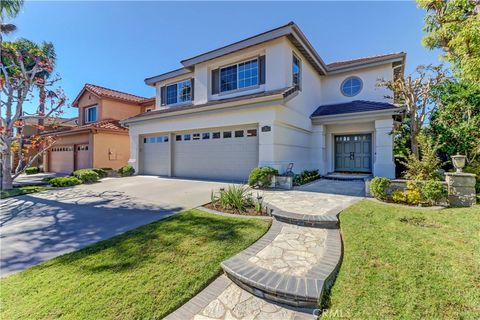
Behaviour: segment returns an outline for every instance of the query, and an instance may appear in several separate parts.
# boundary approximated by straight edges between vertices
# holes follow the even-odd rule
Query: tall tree
[[[428,49],[439,48],[445,52],[443,58],[451,63],[455,71],[462,78],[474,82],[480,82],[480,0],[417,0],[418,5],[426,10],[425,23],[424,29],[427,33],[423,40],[423,43]]]
[[[25,0],[1,0],[0,3],[0,44],[3,39],[3,34],[7,34],[12,32],[16,30],[16,25],[9,23],[5,23],[6,18],[15,18],[18,14],[23,6]]]
[[[407,116],[410,122],[409,126],[410,130],[411,153],[419,159],[419,149],[418,136],[422,128],[435,108],[433,104],[433,94],[432,89],[444,81],[446,77],[446,75],[441,66],[427,66],[419,65],[413,73],[405,77],[401,77],[391,80],[387,80],[383,79],[379,81],[379,86],[385,87],[392,91],[394,95],[385,97],[391,99],[395,97],[399,104],[405,106],[407,110]]]
[[[460,154],[466,155],[468,164],[474,161],[480,156],[480,85],[462,81],[446,81],[446,82],[434,88],[433,96],[437,107],[435,111],[432,115],[428,129],[430,136],[434,137],[441,150],[449,156]]]
[[[58,76],[45,82],[41,75],[52,72],[53,64],[52,59],[33,42],[23,39],[13,42],[1,42],[0,86],[2,93],[0,103],[1,124],[0,129],[0,139],[2,174],[2,189],[11,189],[13,180],[24,170],[19,170],[12,176],[12,169],[11,156],[12,144],[18,143],[24,140],[19,129],[16,134],[15,129],[22,128],[24,124],[23,106],[25,102],[31,100],[33,89],[41,85],[45,90],[45,97],[48,101],[48,110],[41,114],[38,107],[32,115],[39,119],[43,119],[53,116],[58,116],[61,112],[66,100],[62,90],[53,86],[60,79]],[[32,146],[37,152],[30,158],[26,160],[26,167],[32,163],[53,145],[54,141],[48,138],[41,139],[35,138],[32,142]]]

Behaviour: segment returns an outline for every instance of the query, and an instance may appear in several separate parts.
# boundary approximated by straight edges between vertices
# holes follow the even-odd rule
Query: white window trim
[[[260,67],[259,63],[260,59],[260,55],[245,59],[237,62],[222,66],[219,67],[219,76],[218,74],[219,80],[219,91],[218,95],[220,96],[222,95],[226,95],[238,92],[255,89],[260,87]],[[238,87],[239,79],[238,65],[246,62],[253,61],[253,60],[257,60],[257,84],[246,87],[240,88]],[[237,88],[232,90],[225,91],[221,91],[221,73],[222,69],[230,67],[236,65],[237,67]]]
[[[191,78],[189,78],[181,80],[171,83],[165,85],[165,96],[166,100],[165,102],[165,106],[178,106],[182,105],[191,104],[192,102],[192,91],[193,91]],[[189,80],[191,89],[190,96],[190,100],[186,101],[179,102],[180,94],[178,89],[178,84]],[[175,103],[168,104],[168,87],[174,85],[176,85],[177,87],[177,102]]]
[[[298,90],[301,91],[302,87],[302,82],[303,66],[303,62],[296,53],[292,51],[292,70],[291,68],[292,74],[292,86],[294,85],[293,80],[293,57],[295,57],[299,62],[299,79]]]
[[[341,82],[340,87],[340,91],[343,96],[350,98],[355,96],[361,93],[363,89],[363,81],[359,76],[355,75],[352,75],[347,77]],[[358,92],[356,94],[350,95],[345,94],[345,93],[343,89],[344,84],[349,80],[355,78],[359,80],[360,82],[360,88]]]
[[[93,105],[95,106],[88,107],[84,109],[84,122],[87,123],[92,123],[97,121],[98,119],[98,108],[97,110],[98,105]],[[95,108],[95,120],[91,121],[88,121],[88,110],[93,109]]]

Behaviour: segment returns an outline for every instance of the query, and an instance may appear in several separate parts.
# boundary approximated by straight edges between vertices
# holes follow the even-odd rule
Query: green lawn
[[[44,191],[48,189],[47,187],[43,186],[24,186],[26,187],[22,187],[14,188],[10,190],[4,190],[0,191],[0,197],[1,199],[9,197],[18,196],[20,195],[32,193]]]
[[[181,305],[212,281],[221,271],[220,262],[249,246],[265,233],[269,226],[269,222],[255,219],[247,219],[224,217],[197,210],[189,210],[164,220],[152,223],[70,254],[63,255],[0,281],[1,319],[160,319]]]
[[[477,319],[480,314],[480,206],[468,208],[455,208],[439,210],[425,209],[414,209],[377,203],[365,200],[343,211],[340,216],[342,233],[344,242],[344,256],[339,275],[331,292],[329,310],[322,318],[333,319],[341,315],[346,318],[369,319]]]

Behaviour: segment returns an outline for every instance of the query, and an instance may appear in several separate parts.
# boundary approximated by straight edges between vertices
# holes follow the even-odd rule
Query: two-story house
[[[130,130],[130,163],[138,173],[180,177],[234,180],[245,180],[252,168],[259,166],[271,166],[283,171],[292,162],[296,173],[304,169],[319,169],[322,174],[333,172],[364,172],[379,176],[394,177],[393,138],[390,134],[403,110],[384,97],[390,92],[377,86],[378,78],[391,79],[403,73],[406,53],[394,53],[326,64],[294,22],[182,61],[182,68],[146,79],[146,84],[156,88],[156,109],[122,121]]]
[[[155,98],[146,98],[86,83],[71,105],[78,108],[78,125],[70,128],[63,128],[43,134],[55,137],[55,144],[44,156],[44,171],[69,173],[73,171],[84,168],[110,168],[117,169],[127,164],[130,154],[130,147],[128,129],[122,126],[119,121],[154,109]]]

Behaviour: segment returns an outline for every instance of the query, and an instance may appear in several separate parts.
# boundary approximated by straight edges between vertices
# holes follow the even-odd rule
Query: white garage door
[[[74,171],[74,151],[73,146],[55,146],[50,149],[49,155],[49,171],[53,172],[64,173],[70,173]]]
[[[141,153],[142,164],[141,171],[143,174],[162,175],[169,175],[170,143],[168,135],[160,135],[156,136],[144,137],[142,141],[142,146]]]
[[[231,127],[193,131],[175,135],[173,149],[173,175],[179,177],[198,178],[228,180],[242,181],[246,181],[251,170],[258,165],[258,132],[256,127],[230,128]]]

